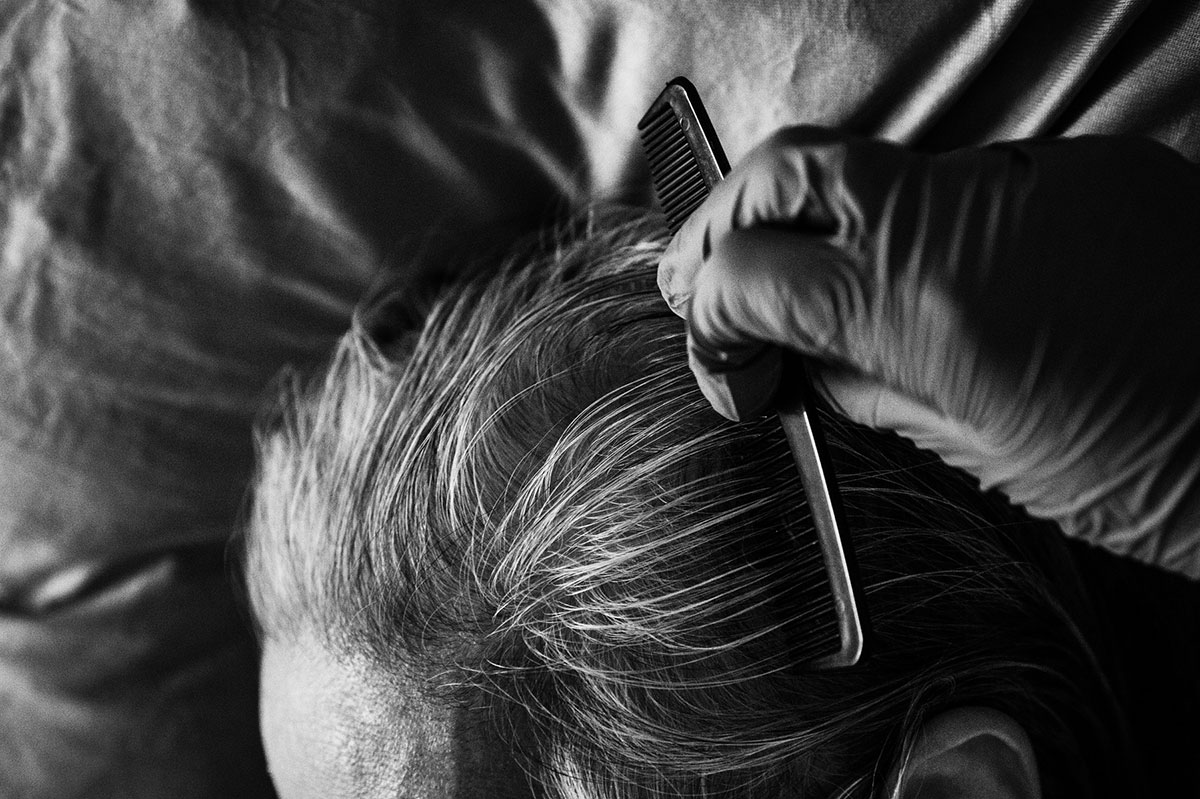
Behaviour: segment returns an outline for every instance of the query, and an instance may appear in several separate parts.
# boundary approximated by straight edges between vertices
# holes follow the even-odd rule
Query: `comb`
[[[818,670],[845,668],[859,663],[864,654],[866,637],[861,589],[854,564],[853,551],[845,530],[835,479],[811,400],[814,396],[802,363],[797,360],[788,370],[800,377],[793,391],[775,398],[779,416],[807,498],[835,604],[840,642],[839,650],[815,660],[811,665]],[[728,162],[694,85],[680,76],[669,82],[637,126],[647,159],[656,195],[673,235],[729,171]],[[692,336],[698,343],[692,353],[717,374],[741,368],[761,354],[765,348],[753,347],[751,353],[721,352]]]

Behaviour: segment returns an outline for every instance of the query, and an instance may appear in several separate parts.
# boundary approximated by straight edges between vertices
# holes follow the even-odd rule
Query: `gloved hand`
[[[1004,144],[937,155],[918,154],[891,144],[802,127],[781,131],[746,157],[679,231],[661,262],[659,284],[671,308],[689,320],[693,371],[717,410],[731,418],[768,409],[779,382],[795,379],[765,342],[807,354],[814,386],[835,408],[857,422],[899,433],[1003,492],[1037,516],[1054,520],[1069,534],[1200,579],[1200,169],[1161,144],[1136,139],[1095,137]],[[726,371],[709,368],[723,356]]]

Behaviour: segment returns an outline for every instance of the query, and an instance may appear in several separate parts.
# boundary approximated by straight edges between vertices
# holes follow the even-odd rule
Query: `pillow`
[[[0,736],[0,794],[26,796],[218,797],[270,795],[255,730],[254,648],[232,595],[223,560],[252,466],[249,428],[280,367],[319,359],[348,322],[354,304],[382,270],[399,270],[416,288],[472,253],[485,252],[589,197],[649,201],[635,123],[667,78],[686,73],[698,85],[733,160],[781,124],[812,121],[939,148],[1014,136],[1129,131],[1154,135],[1197,157],[1196,10],[1076,12],[1009,0],[982,9],[965,0],[858,3],[611,0],[462,2],[200,0],[133,4],[109,0],[56,3],[16,0],[0,13],[0,666],[0,704],[10,722]]]

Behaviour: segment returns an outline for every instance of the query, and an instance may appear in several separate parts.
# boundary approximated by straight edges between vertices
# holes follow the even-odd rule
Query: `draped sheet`
[[[269,795],[255,724],[255,658],[222,558],[252,471],[249,427],[281,365],[313,363],[346,326],[354,302],[385,269],[417,282],[448,271],[467,253],[485,251],[591,197],[647,203],[647,177],[636,143],[636,121],[667,79],[685,73],[698,85],[732,161],[779,126],[807,121],[938,149],[1018,137],[1126,132],[1155,138],[1200,159],[1200,13],[1192,1],[1035,3],[1024,0],[742,0],[438,0],[8,0],[0,6],[0,795],[26,797],[221,797]]]

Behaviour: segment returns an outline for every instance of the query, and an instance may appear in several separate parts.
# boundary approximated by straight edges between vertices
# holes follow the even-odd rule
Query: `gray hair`
[[[798,479],[776,421],[728,424],[709,409],[686,368],[683,327],[660,300],[653,276],[664,242],[656,219],[615,211],[606,219],[444,290],[417,318],[398,310],[412,302],[384,293],[359,315],[322,375],[306,386],[294,379],[275,418],[259,439],[260,465],[245,549],[252,601],[271,636],[315,631],[330,650],[365,655],[381,670],[424,674],[440,702],[488,701],[497,724],[510,726],[531,774],[557,796],[873,796],[927,714],[958,704],[987,704],[1024,724],[1038,750],[1046,795],[1100,796],[1124,783],[1096,763],[1121,768],[1121,719],[1088,642],[1086,607],[1074,596],[1069,562],[1051,537],[977,494],[965,480],[898,441],[828,420],[873,625],[875,653],[865,667],[817,674],[805,666],[833,640],[832,607]],[[411,330],[398,317],[421,319]]]

